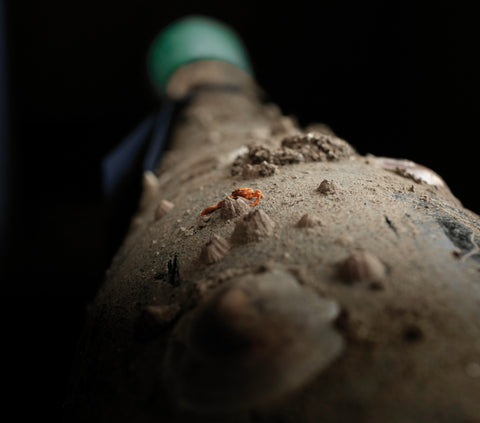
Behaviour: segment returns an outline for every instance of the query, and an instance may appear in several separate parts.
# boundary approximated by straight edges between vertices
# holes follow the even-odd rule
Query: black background
[[[455,4],[394,6],[389,2],[287,2],[267,5],[259,1],[223,2],[202,1],[164,2],[147,0],[129,1],[14,1],[7,2],[7,33],[9,53],[10,95],[14,182],[8,281],[2,281],[7,328],[3,345],[11,353],[6,364],[13,375],[8,382],[14,405],[20,414],[31,411],[54,422],[59,415],[68,380],[68,371],[83,321],[85,306],[95,293],[108,263],[106,221],[102,206],[99,165],[103,156],[159,104],[149,84],[145,66],[147,49],[154,36],[172,20],[196,12],[220,19],[237,29],[248,48],[258,82],[286,114],[295,114],[303,125],[316,120],[326,123],[363,153],[412,159],[437,171],[467,208],[479,213],[477,144],[478,88],[477,80],[478,32],[475,12]]]

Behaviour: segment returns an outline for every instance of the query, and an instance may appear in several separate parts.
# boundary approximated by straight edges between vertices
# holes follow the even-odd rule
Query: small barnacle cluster
[[[211,238],[203,247],[200,253],[199,259],[201,263],[208,265],[212,264],[218,261],[227,254],[233,244],[236,245],[252,242],[258,242],[265,238],[272,236],[275,230],[276,224],[263,210],[257,209],[249,212],[251,204],[245,198],[241,197],[235,198],[228,197],[222,202],[221,211],[221,215],[224,220],[237,219],[234,229],[229,239],[226,239],[214,233]],[[200,217],[205,219],[205,216]]]
[[[211,240],[204,245],[199,258],[201,262],[208,265],[216,262],[226,255],[231,247],[231,243],[236,244],[242,244],[252,242],[257,242],[274,234],[275,224],[263,210],[258,209],[243,215],[237,222],[229,241],[213,233]]]
[[[219,210],[223,220],[229,221],[233,219],[237,219],[233,232],[228,240],[214,234],[208,243],[203,247],[199,258],[201,262],[208,265],[216,262],[222,258],[227,253],[230,248],[231,244],[242,244],[250,242],[257,242],[274,234],[275,224],[263,210],[259,209],[249,211],[251,207],[258,204],[263,195],[260,190],[256,190],[246,187],[241,187],[233,191],[231,195],[220,202],[216,205],[208,207],[202,211],[200,218],[202,219],[209,218],[209,214]],[[204,227],[207,222],[202,220],[202,225],[198,227]],[[256,199],[252,202],[247,200]]]

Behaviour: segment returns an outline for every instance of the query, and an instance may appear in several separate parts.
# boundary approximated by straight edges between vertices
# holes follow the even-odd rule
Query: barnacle
[[[231,237],[232,242],[238,244],[250,242],[255,242],[259,241],[263,238],[273,235],[275,227],[275,223],[270,218],[263,210],[257,209],[240,218],[235,227]]]
[[[165,382],[172,399],[178,405],[199,411],[230,411],[246,409],[275,401],[303,386],[334,360],[342,352],[343,342],[341,336],[332,328],[331,323],[339,313],[338,304],[334,301],[322,298],[315,293],[299,285],[292,275],[280,270],[271,270],[260,274],[249,274],[226,282],[218,287],[207,300],[180,320],[173,333],[167,348],[164,365]]]
[[[139,211],[141,212],[145,211],[157,195],[158,194],[160,185],[157,176],[151,171],[146,171],[143,173],[142,184],[142,191],[139,206]]]
[[[325,178],[317,188],[317,191],[322,194],[326,195],[328,194],[332,194],[336,192],[336,188],[334,183],[333,182],[326,179]]]
[[[374,255],[368,251],[359,250],[354,252],[344,260],[338,264],[338,272],[340,277],[346,282],[365,281],[380,281],[385,277],[386,271],[384,264]]]
[[[160,200],[155,210],[154,215],[154,219],[157,220],[161,219],[164,216],[173,208],[174,208],[174,204],[167,200]]]
[[[213,233],[211,240],[204,246],[200,255],[200,259],[203,263],[207,264],[211,264],[217,261],[223,257],[227,253],[230,248],[230,243],[225,239]]]
[[[302,228],[309,228],[321,225],[319,218],[308,213],[303,215],[297,223],[296,226]]]
[[[248,213],[251,210],[249,201],[243,197],[239,197],[235,198],[228,197],[223,200],[221,211],[221,217],[226,220],[232,219]]]

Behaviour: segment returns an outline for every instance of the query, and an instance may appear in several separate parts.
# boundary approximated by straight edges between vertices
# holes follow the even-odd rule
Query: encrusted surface
[[[233,281],[267,273],[291,275],[319,301],[332,301],[341,308],[334,331],[346,341],[343,353],[316,375],[315,379],[277,404],[234,414],[237,421],[279,422],[353,421],[365,423],[402,422],[475,422],[480,415],[480,382],[478,367],[480,360],[480,217],[463,208],[447,187],[420,182],[375,165],[371,159],[356,155],[351,147],[324,133],[310,137],[271,105],[261,106],[230,94],[219,98],[210,92],[192,105],[176,134],[180,148],[167,154],[159,170],[159,180],[147,185],[148,201],[144,201],[131,231],[109,269],[106,280],[91,309],[79,373],[77,401],[84,405],[83,412],[92,421],[140,422],[233,421],[230,415],[199,415],[174,408],[178,399],[163,381],[162,359],[173,330],[189,332],[181,321],[211,299],[215,292]],[[224,219],[220,211],[200,217],[200,212],[243,185],[263,191],[263,200],[249,214]],[[136,323],[149,305],[178,308],[178,316],[154,336],[139,342],[135,334]],[[235,241],[226,254],[209,264],[202,262],[200,253],[213,236]],[[337,267],[360,249],[376,258],[355,260],[358,283],[346,283]],[[261,166],[264,162],[278,167],[271,175],[232,173],[232,166]],[[159,200],[167,199],[176,205],[158,221],[153,216]],[[242,296],[232,295],[224,305],[229,313],[242,303]],[[317,189],[325,179],[336,188],[322,194]],[[311,225],[305,215],[320,219],[321,225]],[[236,367],[231,368],[234,383]]]

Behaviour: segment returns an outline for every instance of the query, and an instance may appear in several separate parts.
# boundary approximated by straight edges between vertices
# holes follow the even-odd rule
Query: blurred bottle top
[[[156,90],[163,96],[167,95],[167,88],[170,80],[176,71],[182,66],[202,60],[215,60],[228,63],[242,70],[248,74],[253,75],[251,64],[245,48],[238,34],[229,26],[213,18],[197,15],[190,15],[173,22],[161,31],[151,44],[147,62],[149,76]]]

